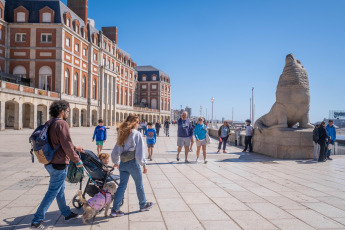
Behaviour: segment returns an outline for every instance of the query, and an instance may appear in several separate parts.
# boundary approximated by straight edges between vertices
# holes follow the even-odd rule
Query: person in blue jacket
[[[330,158],[331,153],[332,149],[331,147],[332,145],[333,147],[335,140],[336,142],[336,129],[334,125],[333,124],[333,120],[329,120],[328,125],[326,127],[327,132],[329,137],[330,137],[329,141],[327,143],[327,158],[328,160],[332,160],[332,158]],[[330,144],[331,146],[329,146]]]
[[[107,127],[103,126],[103,120],[102,119],[98,120],[98,125],[95,129],[93,136],[93,141],[92,139],[93,143],[96,137],[97,154],[98,157],[101,152],[103,147],[103,145],[107,138],[107,133],[106,128]]]
[[[148,128],[145,132],[146,139],[148,150],[148,154],[149,154],[148,158],[151,162],[152,161],[153,149],[156,142],[156,130],[152,128],[152,123],[149,123],[147,124]]]
[[[194,134],[196,141],[197,149],[196,156],[197,154],[196,163],[200,162],[199,161],[200,150],[202,146],[204,161],[205,165],[208,161],[206,159],[206,144],[207,146],[206,139],[206,135],[208,132],[207,126],[203,123],[203,119],[204,118],[200,117],[198,119],[198,123],[195,127],[194,130]]]

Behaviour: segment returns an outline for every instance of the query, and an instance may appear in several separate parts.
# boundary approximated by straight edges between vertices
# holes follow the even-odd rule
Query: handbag
[[[211,143],[211,139],[208,133],[207,132],[205,136],[206,142],[206,144],[210,144]]]
[[[131,151],[125,151],[121,153],[120,158],[121,162],[127,162],[131,160],[135,159],[135,152],[136,150],[135,149]],[[124,148],[125,146],[123,145],[122,147]]]
[[[77,183],[81,182],[84,176],[84,171],[82,167],[76,167],[76,164],[71,161],[70,161],[67,172],[66,181],[70,183]]]

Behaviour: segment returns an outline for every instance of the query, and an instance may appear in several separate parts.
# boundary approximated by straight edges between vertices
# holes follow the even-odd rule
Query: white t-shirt
[[[254,129],[252,125],[248,125],[247,127],[246,125],[246,136],[252,136],[252,130]]]

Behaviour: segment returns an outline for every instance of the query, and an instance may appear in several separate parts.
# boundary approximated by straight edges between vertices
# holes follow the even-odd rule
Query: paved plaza
[[[148,174],[144,175],[144,187],[148,201],[155,202],[151,211],[140,213],[134,183],[131,179],[126,195],[122,211],[129,214],[118,218],[104,217],[102,212],[88,225],[83,225],[81,218],[68,223],[63,220],[55,201],[46,214],[46,226],[56,229],[151,229],[230,229],[234,230],[239,229],[345,229],[345,156],[334,156],[333,161],[318,163],[311,161],[278,160],[255,154],[242,154],[242,149],[232,146],[228,148],[229,154],[216,154],[217,145],[215,141],[208,147],[209,164],[186,164],[176,162],[176,127],[172,127],[169,138],[162,133],[154,150],[154,160],[148,167]],[[0,229],[28,229],[31,219],[46,191],[49,179],[48,174],[40,163],[32,164],[30,159],[28,138],[32,130],[7,130],[0,133]],[[91,141],[93,128],[72,128],[71,133],[74,144],[95,151],[97,147]],[[110,153],[115,143],[115,129],[111,127],[108,131],[108,140],[105,145],[104,152]],[[66,194],[67,202],[71,205],[71,201],[79,186],[67,183]],[[189,160],[195,160],[195,146],[194,152],[190,154]],[[82,209],[76,212],[82,213]]]

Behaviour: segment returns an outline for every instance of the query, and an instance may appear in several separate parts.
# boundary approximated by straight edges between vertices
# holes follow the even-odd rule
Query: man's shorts
[[[207,145],[206,140],[207,139],[203,139],[203,140],[196,141],[196,145],[199,146]]]
[[[104,141],[96,141],[96,145],[104,146],[103,145]]]
[[[191,141],[190,137],[178,137],[177,142],[177,146],[181,147],[182,146],[188,146],[189,148]]]
[[[154,144],[147,144],[147,147],[150,148],[154,148]]]

